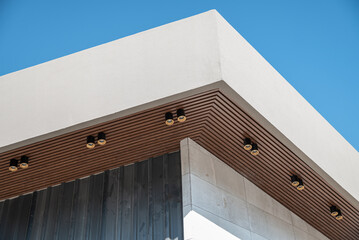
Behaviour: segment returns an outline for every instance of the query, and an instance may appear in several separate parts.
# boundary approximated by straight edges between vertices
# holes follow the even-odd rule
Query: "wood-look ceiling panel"
[[[238,172],[243,175],[279,202],[313,226],[331,239],[359,239],[359,211],[353,206],[302,160],[222,93],[218,90],[212,90],[174,102],[82,129],[6,152],[0,154],[0,199],[5,199],[107,170],[180,149],[179,141],[189,136]],[[188,119],[185,123],[176,123],[171,127],[164,125],[164,113],[168,111],[174,112],[179,108],[184,108]],[[8,170],[9,160],[14,157],[18,158],[22,155],[27,155],[30,159],[30,168],[12,173]],[[106,133],[107,144],[103,146],[97,146],[93,149],[86,149],[86,137],[102,131]],[[242,142],[245,137],[249,137],[258,143],[260,151],[259,156],[253,156],[242,148]],[[297,190],[289,184],[291,174],[297,174],[304,180],[305,188],[302,192]],[[338,221],[330,215],[329,208],[332,204],[337,205],[342,211],[344,217],[343,221]]]

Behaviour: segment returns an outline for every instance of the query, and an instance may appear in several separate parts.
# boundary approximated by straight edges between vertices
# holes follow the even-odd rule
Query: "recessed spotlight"
[[[12,172],[14,172],[18,170],[18,160],[16,159],[11,159],[10,162],[9,170]]]
[[[87,143],[86,147],[90,149],[93,149],[95,146],[95,138],[91,135],[87,137]]]
[[[97,143],[100,145],[105,145],[107,141],[106,142],[106,137],[105,133],[101,132],[99,133],[98,134],[98,138]]]
[[[341,215],[341,210],[337,210],[338,212],[337,216],[336,214],[336,219],[338,220],[342,220],[343,218],[342,213]]]
[[[292,186],[297,187],[299,184],[299,180],[298,176],[294,175],[292,175],[291,178],[291,182]]]
[[[177,112],[177,119],[179,122],[183,122],[187,120],[186,119],[185,113],[183,109],[178,109]]]
[[[304,189],[304,185],[302,179],[299,179],[299,183],[297,187],[297,190],[301,190],[300,191]]]
[[[174,124],[173,115],[171,112],[166,112],[165,115],[166,125],[170,126]]]
[[[258,155],[259,153],[258,145],[255,143],[252,144],[251,153],[253,155]]]
[[[29,160],[30,159],[26,156],[21,156],[20,162],[20,166],[23,170],[24,169],[28,168],[29,164],[28,166]]]
[[[330,209],[331,214],[334,218],[335,217],[338,215],[338,210],[336,206],[331,206]]]
[[[251,140],[250,138],[245,138],[244,141],[244,146],[243,144],[244,149],[248,151],[252,149],[252,145]]]

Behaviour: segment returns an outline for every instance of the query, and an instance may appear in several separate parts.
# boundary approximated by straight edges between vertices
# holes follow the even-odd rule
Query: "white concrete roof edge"
[[[225,91],[249,113],[254,115],[281,140],[318,172],[326,180],[343,194],[358,208],[359,180],[352,169],[359,169],[359,153],[242,37],[215,10],[214,10],[120,39],[10,74],[0,77],[0,111],[7,114],[0,119],[1,132],[10,139],[0,139],[0,153],[5,151],[118,117],[123,116],[178,99],[203,90],[218,87]]]
[[[216,12],[218,30],[221,73],[221,78],[239,95],[244,99],[269,122],[279,130],[282,134],[326,172],[330,176],[334,179],[345,189],[352,194],[355,199],[359,200],[359,180],[352,169],[359,169],[359,153],[289,84],[223,17]]]

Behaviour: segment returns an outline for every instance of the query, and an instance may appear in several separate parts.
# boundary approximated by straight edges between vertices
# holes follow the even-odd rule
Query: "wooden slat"
[[[301,159],[233,102],[218,90],[212,90],[160,106],[82,129],[6,152],[0,154],[0,199],[4,199],[93,174],[155,156],[178,150],[180,140],[190,137],[285,206],[331,239],[358,239],[359,233],[359,211],[352,205]],[[164,112],[173,111],[184,107],[188,120],[181,124],[177,122],[171,127],[164,125]],[[118,227],[131,226],[138,228],[141,221],[154,228],[162,227],[157,225],[157,219],[143,219],[136,215],[130,215],[126,212],[121,212],[130,222],[119,222]],[[30,165],[28,169],[12,173],[8,171],[9,159],[25,155],[30,156]],[[91,150],[85,148],[86,135],[96,135],[100,130],[107,134],[108,143],[104,146],[97,146]],[[132,188],[135,195],[144,195],[148,197],[149,201],[165,199],[171,189],[165,189],[163,197],[140,191],[141,186],[117,186],[122,192]],[[259,144],[260,155],[254,157],[242,148],[242,142],[244,137],[250,137]],[[299,192],[290,185],[290,177],[293,173],[298,174],[304,181],[306,190]],[[329,213],[329,207],[332,203],[340,207],[345,219],[337,222]],[[172,208],[170,201],[165,204],[149,210],[154,212]],[[142,181],[140,174],[135,171],[130,177]],[[148,169],[148,179],[153,174],[157,174],[158,169]],[[105,177],[98,186],[108,188]],[[135,229],[127,234],[139,234],[144,238],[146,237]],[[118,204],[125,204],[132,199],[122,199]],[[146,181],[146,188],[151,189],[153,183]],[[112,204],[110,195],[104,204]],[[129,176],[120,175],[126,183]],[[42,201],[40,191],[37,200]],[[131,202],[131,204],[142,204],[139,202]],[[156,162],[162,159],[152,159]],[[163,172],[164,177],[169,173]],[[177,189],[181,186],[172,186]],[[149,239],[154,236],[145,236]],[[166,167],[159,170],[165,171]],[[165,184],[171,185],[171,181]],[[2,215],[7,214],[3,210]],[[176,208],[172,210],[179,212]],[[155,177],[152,181],[157,181]],[[60,235],[65,233],[56,233]]]

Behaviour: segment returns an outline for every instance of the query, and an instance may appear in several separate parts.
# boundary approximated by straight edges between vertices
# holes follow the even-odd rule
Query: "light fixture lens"
[[[251,154],[255,156],[259,154],[259,150],[257,144],[253,143],[252,146],[251,150]]]
[[[335,217],[338,215],[338,210],[335,206],[331,206],[330,208],[331,214],[334,218]]]
[[[95,138],[91,135],[87,137],[87,143],[86,147],[90,149],[93,149],[95,146]]]
[[[297,187],[298,188],[296,189],[300,191],[304,189],[304,185],[302,180],[300,179],[299,178],[299,183]]]
[[[178,119],[179,122],[182,122],[186,121],[186,116],[179,116]]]
[[[292,186],[297,187],[299,184],[299,179],[296,175],[292,175],[291,178],[291,182]]]
[[[166,125],[170,126],[174,124],[173,115],[171,112],[167,112],[165,115],[165,118],[166,122],[165,120]]]
[[[103,145],[105,145],[107,141],[106,142],[106,137],[105,133],[101,132],[99,133],[98,134],[98,139],[97,143],[102,146]]]
[[[244,141],[244,149],[248,151],[252,149],[252,146],[250,138],[245,138]]]
[[[29,164],[28,166],[29,160],[30,159],[26,156],[22,156],[20,160],[20,166],[23,170],[24,169],[28,168]]]
[[[174,120],[173,119],[169,119],[167,120],[166,121],[166,125],[170,126],[174,124]]]
[[[87,148],[91,149],[95,147],[95,144],[93,143],[87,143],[86,147],[87,145]]]
[[[28,164],[26,163],[21,163],[20,166],[22,169],[28,168]]]
[[[177,119],[179,122],[183,122],[187,120],[186,119],[185,113],[183,109],[178,109],[177,112]]]
[[[337,213],[336,218],[338,220],[342,220],[343,219],[343,215],[342,215],[340,210],[336,210],[338,211],[338,215]]]
[[[9,169],[10,171],[14,172],[18,170],[18,168],[14,166],[10,166]]]
[[[18,166],[18,160],[14,159],[11,159],[10,162],[9,170],[12,172],[14,172],[18,170],[17,164]]]

